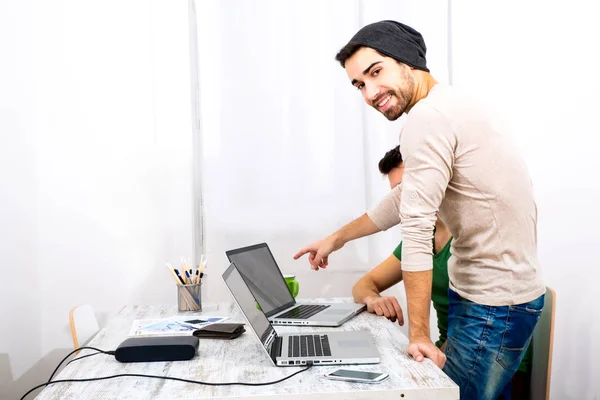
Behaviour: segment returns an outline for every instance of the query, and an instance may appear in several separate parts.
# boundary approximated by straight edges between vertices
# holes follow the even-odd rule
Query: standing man
[[[313,270],[328,266],[328,255],[349,241],[400,224],[403,235],[402,266],[408,305],[409,339],[408,351],[418,362],[429,357],[459,385],[461,399],[496,399],[516,371],[523,357],[543,306],[545,287],[542,281],[537,253],[537,211],[527,167],[515,148],[476,102],[437,82],[426,67],[426,46],[420,33],[410,27],[395,21],[382,21],[363,27],[336,56],[354,87],[360,91],[366,103],[392,121],[407,114],[400,140],[400,149],[405,161],[404,182],[375,208],[330,236],[304,248],[295,255],[296,259],[307,253]],[[450,279],[448,340],[443,354],[429,339],[429,313],[431,297],[433,228],[438,214],[454,237],[448,271]]]

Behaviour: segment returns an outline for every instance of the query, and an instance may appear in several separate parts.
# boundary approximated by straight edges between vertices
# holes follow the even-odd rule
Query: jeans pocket
[[[540,303],[540,298],[529,303],[511,306],[508,307],[505,330],[502,339],[500,347],[496,360],[504,369],[516,369],[518,366],[517,362],[521,361],[529,342],[534,329],[542,313],[543,301],[543,296]]]
[[[536,304],[532,304],[528,303],[526,304],[510,306],[509,307],[509,311],[519,312],[522,313],[536,315],[541,315],[543,309]]]
[[[501,347],[496,360],[504,369],[508,369],[512,367],[515,363],[521,359],[521,356],[524,352],[524,348],[513,348]]]

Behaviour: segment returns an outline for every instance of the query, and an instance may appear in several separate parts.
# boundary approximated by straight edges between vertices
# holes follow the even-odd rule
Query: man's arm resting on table
[[[396,284],[402,280],[402,276],[401,261],[393,255],[390,255],[389,257],[372,270],[363,276],[354,286],[352,290],[353,296],[356,302],[361,303],[365,303],[364,298],[370,296],[379,296],[381,292]]]
[[[453,127],[440,111],[430,103],[424,102],[413,108],[404,123],[401,145],[405,163],[399,212],[403,237],[402,257],[405,286],[407,294],[410,341],[408,352],[418,361],[426,357],[431,359],[442,369],[446,357],[431,341],[429,335],[429,312],[431,293],[432,271],[432,239],[436,218],[453,175],[458,140]]]
[[[405,287],[407,298],[409,325],[409,337],[411,340],[416,339],[430,338],[430,329],[429,324],[431,297],[432,270],[411,272],[405,271],[404,273]]]
[[[446,360],[445,354],[438,349],[432,342],[430,338],[430,329],[429,325],[431,294],[432,270],[409,272],[404,270],[403,275],[405,286],[408,306],[409,336],[410,343],[408,349],[409,354],[413,356],[416,361],[423,361],[424,357],[430,358],[439,368],[443,368]]]
[[[380,292],[389,288],[402,280],[401,261],[394,255],[390,255],[389,257],[359,280],[354,286],[352,291],[355,302],[366,304],[369,312],[388,318],[394,323],[397,319],[400,325],[403,325],[404,321],[402,310],[396,298],[392,296],[381,297]]]

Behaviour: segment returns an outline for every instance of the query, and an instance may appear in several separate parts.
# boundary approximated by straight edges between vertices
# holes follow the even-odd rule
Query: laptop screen
[[[294,298],[291,294],[276,262],[266,243],[256,245],[233,250],[226,252],[230,262],[233,262],[242,275],[252,293],[257,300],[265,314],[269,317],[295,304]]]
[[[253,296],[239,272],[232,263],[222,275],[223,279],[241,310],[265,348],[266,350],[266,342],[274,329],[263,312],[256,307],[256,302]]]

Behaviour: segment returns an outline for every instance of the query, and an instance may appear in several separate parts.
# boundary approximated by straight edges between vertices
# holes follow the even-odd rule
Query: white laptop
[[[366,305],[351,303],[300,303],[296,301],[290,292],[283,276],[267,244],[263,243],[256,245],[225,251],[230,262],[234,262],[242,275],[252,293],[267,317],[275,325],[295,325],[328,326],[334,327],[339,326],[354,316],[366,309]]]
[[[222,276],[225,283],[259,341],[273,363],[277,366],[288,366],[305,365],[309,363],[316,365],[349,364],[371,364],[380,362],[380,354],[373,341],[372,335],[365,331],[347,331],[313,332],[309,334],[278,334],[262,311],[257,308],[255,299],[234,263],[231,263]]]

